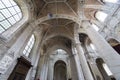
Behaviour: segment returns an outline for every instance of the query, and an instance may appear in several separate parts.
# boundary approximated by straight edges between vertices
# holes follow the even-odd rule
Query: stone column
[[[44,79],[42,80],[47,80],[48,76],[48,61],[47,59],[45,66],[45,72]]]
[[[45,55],[44,61],[41,72],[40,76],[40,80],[47,80],[47,76],[48,68],[48,64],[47,57]]]
[[[84,80],[83,74],[81,69],[79,57],[77,53],[74,53],[74,57],[76,64],[77,70],[78,80]]]
[[[117,71],[120,70],[120,61],[119,63],[120,59],[120,56],[108,43],[97,31],[96,32],[94,28],[93,30],[93,28],[89,22],[88,21],[84,21],[83,23],[83,27],[85,30],[88,36],[91,40],[93,44],[94,44],[98,51],[99,56],[102,58],[103,58],[103,59],[109,67],[110,69],[113,73],[117,79],[120,79],[120,72]]]
[[[80,43],[76,43],[76,46],[77,52],[79,56],[80,61],[83,72],[84,76],[85,76],[85,80],[94,80],[90,71],[89,67],[87,63],[87,61],[84,54],[83,50]]]
[[[75,44],[74,44],[76,48],[76,50],[78,54],[80,62],[79,65],[80,63],[83,71],[84,77],[85,75],[85,80],[94,80],[91,72],[90,73],[90,69],[87,63],[86,56],[85,58],[84,52],[82,48],[81,44],[79,40],[78,30],[79,30],[77,25],[75,25],[74,30],[74,32]]]
[[[37,52],[36,61],[35,59],[34,63],[32,63],[33,66],[29,71],[25,80],[34,80],[35,78],[37,67],[40,56],[40,51],[38,54]],[[32,62],[33,62],[33,61],[32,60]]]
[[[21,47],[22,49],[25,44],[26,42],[27,44],[27,41],[28,37],[32,35],[33,31],[33,28],[30,26],[28,26],[19,37],[9,49],[7,52],[8,53],[5,53],[4,57],[2,57],[1,61],[2,63],[5,62],[6,67],[2,67],[7,69],[4,70],[6,70],[5,73],[2,74],[2,79],[0,80],[7,80],[7,79],[13,70],[17,62],[17,58],[20,57],[21,54],[23,54],[21,50]],[[3,65],[0,66],[1,68]]]
[[[36,36],[35,35],[36,39],[35,37],[35,42],[32,50],[29,55],[29,57],[31,60],[31,62],[33,66],[29,71],[29,73],[27,75],[26,80],[34,80],[35,76],[38,63],[40,56],[40,38],[39,38]]]
[[[67,79],[71,79],[72,78],[71,75],[71,71],[70,60],[68,58],[67,63],[68,61],[67,68]]]
[[[37,67],[40,56],[40,53],[38,53],[36,59],[36,61],[32,70],[31,77],[32,77],[31,80],[34,80],[35,78]]]
[[[54,72],[54,63],[52,58],[49,58],[49,63],[48,70],[48,74],[49,80],[53,80]]]
[[[48,68],[48,61],[46,55],[42,55],[40,58],[37,71],[36,78],[37,80],[39,78],[41,80],[47,80],[47,76]]]
[[[42,70],[42,67],[44,63],[44,60],[45,56],[43,55],[41,55],[39,59],[37,70],[36,75],[36,79],[39,79],[37,78],[41,79],[40,75]]]

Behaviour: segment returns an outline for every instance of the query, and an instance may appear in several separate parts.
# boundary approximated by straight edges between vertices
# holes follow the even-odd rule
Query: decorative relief
[[[12,63],[14,59],[14,52],[10,52],[10,53],[6,55],[1,59],[0,64],[0,73],[4,74],[10,66]]]
[[[8,54],[11,58],[15,58],[13,57],[15,56],[13,51]]]

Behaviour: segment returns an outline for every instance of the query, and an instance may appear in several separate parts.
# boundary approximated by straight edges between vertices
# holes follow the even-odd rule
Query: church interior
[[[0,80],[120,80],[120,0],[0,0]]]

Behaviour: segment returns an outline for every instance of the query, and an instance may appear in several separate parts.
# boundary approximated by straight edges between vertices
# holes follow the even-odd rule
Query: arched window
[[[102,65],[108,76],[112,76],[113,74],[110,70],[106,63],[103,63]]]
[[[116,80],[113,75],[113,74],[110,69],[107,65],[102,58],[97,58],[96,60],[96,64],[102,75],[104,79],[105,80]]]
[[[32,35],[27,44],[23,52],[23,53],[25,56],[29,56],[29,54],[34,44],[35,40],[35,39],[34,35]]]
[[[99,21],[104,22],[105,18],[106,20],[107,14],[101,11],[97,11],[95,15],[95,16]]]
[[[54,80],[67,80],[67,73],[66,75],[67,71],[67,67],[65,62],[60,60],[59,60],[55,63],[54,68]]]
[[[22,18],[22,14],[20,9],[16,3],[12,0],[0,0],[0,33],[1,33],[5,31],[16,23]]]
[[[115,3],[116,3],[120,0],[103,0],[103,2]]]
[[[99,31],[98,25],[97,27],[95,24],[92,24],[92,27],[97,31]]]
[[[110,38],[108,42],[116,52],[120,55],[120,43],[116,40],[112,38],[111,39]]]
[[[96,50],[94,45],[91,43],[90,42],[90,47],[94,50]]]
[[[88,53],[95,57],[98,56],[97,49],[97,48],[92,42],[90,43],[89,44],[89,45],[87,49],[88,49],[90,53]]]
[[[61,54],[63,54],[67,52],[62,49],[58,49],[57,48],[56,53]]]

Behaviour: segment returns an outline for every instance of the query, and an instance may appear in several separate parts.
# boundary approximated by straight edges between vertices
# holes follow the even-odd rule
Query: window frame
[[[0,34],[1,34],[6,31],[17,23],[23,18],[23,14],[21,9],[19,6],[14,0],[5,0],[7,1],[6,3],[3,0],[0,0],[0,3],[1,3],[1,7],[0,7],[0,15],[1,15],[1,17],[3,17],[3,19],[0,20],[0,26],[2,28],[2,30],[0,30]],[[3,24],[3,22],[5,23],[5,20],[9,25],[5,25],[5,24]],[[10,9],[12,9],[14,12],[13,14]],[[5,4],[9,4],[9,6]],[[6,15],[5,13],[7,13]],[[17,18],[19,18],[18,20]],[[18,10],[20,10],[18,11]],[[8,3],[7,2],[8,2]],[[17,10],[16,10],[17,9]]]
[[[120,1],[118,0],[117,0],[114,2],[113,2],[109,0],[101,0],[101,2],[106,3],[116,3]]]
[[[22,52],[24,55],[28,57],[35,43],[35,38],[34,34],[32,34],[27,43],[26,46],[25,46],[23,51]]]
[[[101,22],[104,22],[108,16],[108,14],[103,11],[97,11],[95,12],[95,17],[97,20]],[[101,20],[101,18],[100,18],[100,13],[103,13],[101,14],[103,16],[103,15],[105,16],[104,19]],[[101,12],[99,13],[99,12]],[[97,16],[97,15],[99,15]],[[102,17],[103,18],[103,17]]]

